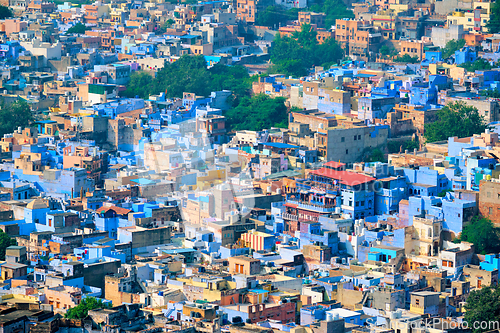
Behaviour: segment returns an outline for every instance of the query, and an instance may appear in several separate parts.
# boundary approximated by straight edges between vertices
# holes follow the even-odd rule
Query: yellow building
[[[234,304],[238,302],[239,294],[236,289],[236,283],[231,281],[216,277],[202,280],[199,276],[195,276],[187,278],[179,278],[176,280],[183,282],[184,284],[182,289],[188,300],[192,302],[199,301],[218,302],[222,305]]]
[[[224,169],[220,169],[216,170],[210,170],[205,173],[207,174],[203,176],[199,176],[197,179],[197,188],[200,190],[205,190],[222,183],[226,180],[226,170]]]
[[[482,32],[487,32],[486,24],[489,22],[491,10],[491,3],[487,2],[474,2],[473,6],[474,10],[458,10],[447,16],[447,22],[448,26],[453,25],[462,25],[464,29],[464,32],[475,32],[473,31]]]
[[[396,31],[397,15],[394,10],[382,10],[373,15],[372,18],[373,26],[379,28],[382,32],[383,37],[386,39],[396,39]]]

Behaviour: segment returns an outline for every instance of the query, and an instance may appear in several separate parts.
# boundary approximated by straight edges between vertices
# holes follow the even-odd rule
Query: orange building
[[[298,20],[301,26],[303,24],[308,24],[315,25],[319,28],[324,28],[324,21],[326,16],[327,15],[323,13],[307,12],[299,12],[298,15]]]
[[[260,260],[245,256],[237,256],[235,257],[231,257],[228,259],[229,263],[229,274],[235,274],[254,275],[260,273]]]
[[[326,39],[331,38],[335,38],[335,33],[324,29],[318,29],[316,25],[311,25],[312,27],[316,32],[317,33],[316,38],[319,44],[323,43]],[[283,36],[292,37],[293,33],[301,30],[301,26],[286,26],[284,27],[280,27],[279,30],[280,35]]]
[[[471,33],[463,35],[463,39],[466,41],[466,45],[472,47],[481,45],[481,43],[489,37],[494,36],[491,34],[474,33]]]
[[[417,41],[407,40],[403,40],[401,41],[400,42],[400,50],[399,55],[401,56],[407,54],[412,57],[416,57],[420,60],[423,58],[425,46],[430,45],[419,40]]]
[[[378,47],[382,39],[382,34],[372,31],[374,27],[368,26],[368,22],[359,20],[350,20],[340,19],[336,20],[335,39],[349,51],[349,55],[365,56],[370,52],[378,52]]]
[[[82,294],[81,289],[74,287],[61,285],[54,287],[45,289],[45,294],[46,298],[45,300],[46,304],[50,304],[56,309],[61,309],[66,310],[74,307],[80,304],[82,298]]]
[[[255,21],[258,9],[260,9],[259,0],[237,0],[237,19],[248,23],[255,23]]]
[[[5,19],[5,20],[2,24],[2,31],[5,31],[6,36],[9,37],[13,33],[18,33],[18,32],[26,30],[28,26],[28,23],[19,19]]]

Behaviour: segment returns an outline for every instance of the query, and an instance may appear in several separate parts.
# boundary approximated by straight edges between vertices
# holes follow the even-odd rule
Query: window
[[[345,137],[341,137],[341,142],[345,142]],[[500,198],[500,193],[499,196]]]
[[[415,303],[418,307],[419,305],[420,302],[419,301],[421,300],[417,299],[416,298]]]
[[[346,156],[348,153],[348,149],[346,149]]]

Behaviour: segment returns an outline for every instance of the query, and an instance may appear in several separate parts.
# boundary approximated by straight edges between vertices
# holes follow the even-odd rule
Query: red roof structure
[[[126,215],[132,211],[127,209],[115,206],[109,206],[111,207],[103,206],[96,210],[96,212],[99,213],[99,214],[107,212],[111,210],[115,212],[118,215]]]
[[[323,166],[333,168],[335,169],[340,168],[345,166],[345,164],[343,163],[338,162],[334,161],[331,161],[323,164],[325,165]]]
[[[322,168],[317,170],[311,171],[310,174],[312,174],[332,179],[338,180],[342,184],[350,186],[353,186],[370,182],[377,179],[372,177],[361,174],[353,172],[345,171],[339,171],[331,169],[326,168]]]

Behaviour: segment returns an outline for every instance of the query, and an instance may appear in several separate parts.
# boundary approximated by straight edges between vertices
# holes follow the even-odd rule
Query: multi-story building
[[[478,204],[481,215],[486,217],[490,219],[495,225],[500,225],[500,182],[495,179],[489,180],[481,180],[479,188],[479,200]]]
[[[372,16],[372,22],[374,27],[378,27],[381,31],[382,35],[384,39],[397,39],[398,37],[396,33],[397,29],[397,25],[399,24],[399,19],[397,15],[394,10],[388,9],[386,10],[379,10],[376,14]]]
[[[392,112],[387,115],[388,120],[391,125],[391,134],[396,137],[398,132],[404,133],[413,132],[419,137],[423,136],[425,129],[425,125],[434,122],[437,118],[438,109],[428,109],[422,106],[403,104],[396,104]],[[410,126],[405,126],[405,121]]]
[[[260,273],[260,260],[252,258],[245,256],[237,256],[235,257],[231,257],[227,260],[229,260],[229,273],[234,274],[254,275]]]
[[[401,56],[406,54],[412,57],[416,57],[420,60],[422,60],[424,55],[425,50],[425,46],[430,45],[430,43],[426,43],[420,40],[401,40],[400,43],[400,50],[399,55]]]
[[[206,133],[210,138],[211,143],[216,144],[221,144],[226,142],[226,131],[227,133],[226,124],[226,117],[218,115],[207,115],[205,116],[196,118],[196,130],[202,133]]]
[[[325,21],[326,14],[322,13],[308,12],[299,12],[298,15],[298,20],[300,25],[305,24],[315,25],[319,28],[325,28],[324,23],[324,19]]]
[[[432,30],[431,38],[434,45],[439,47],[444,48],[449,41],[454,40],[459,40],[463,38],[464,34],[464,30],[463,25],[459,24],[459,25],[451,23],[446,27],[433,27]]]
[[[256,251],[270,251],[275,245],[276,241],[274,236],[270,234],[265,233],[253,230],[248,232],[241,235],[241,239],[243,247],[248,247]]]
[[[339,19],[336,22],[335,39],[348,50],[349,55],[364,57],[364,59],[371,58],[370,53],[377,53],[381,42],[383,41],[382,33],[378,32],[375,28],[366,21]]]
[[[256,17],[258,11],[262,5],[260,0],[236,0],[236,7],[237,19],[251,24],[255,23]]]
[[[455,25],[462,25],[465,32],[486,32],[487,29],[486,26],[490,19],[491,8],[492,2],[474,1],[472,9],[459,9],[455,11],[450,15],[447,16],[447,20],[448,26]]]
[[[330,113],[340,115],[346,114],[351,112],[351,106],[350,95],[348,92],[341,90],[328,88],[323,83],[316,81],[311,82],[303,82],[303,99],[302,104],[305,110],[316,109],[322,112]]]
[[[389,125],[382,125],[380,126],[341,126],[319,129],[316,135],[316,147],[320,155],[327,161],[340,161],[344,163],[353,163],[363,159],[366,154],[377,148],[381,148],[386,142],[389,132]]]
[[[372,123],[376,118],[381,119],[386,119],[387,113],[391,111],[395,104],[395,99],[392,97],[380,97],[370,96],[368,97],[362,97],[358,99],[358,119],[371,121]]]

